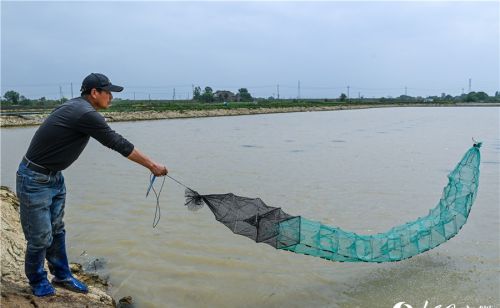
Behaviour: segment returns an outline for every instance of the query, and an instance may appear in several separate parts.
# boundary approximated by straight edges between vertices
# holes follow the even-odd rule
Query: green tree
[[[20,95],[18,92],[11,90],[9,91],[7,91],[4,95],[5,100],[14,104],[18,104],[18,103],[20,99]]]
[[[249,102],[253,101],[253,99],[251,95],[246,88],[240,88],[238,91],[240,99],[240,101],[245,102]]]
[[[201,99],[202,101],[207,103],[215,101],[214,100],[214,96],[213,91],[211,87],[205,87],[203,94],[201,95]]]
[[[343,102],[346,100],[347,96],[346,94],[342,93],[340,96],[340,101]]]
[[[477,96],[479,101],[484,101],[488,99],[489,97],[487,93],[480,91],[481,92],[477,92]]]
[[[475,102],[487,100],[489,97],[487,93],[480,91],[482,92],[473,92],[475,91],[468,93],[465,98],[465,101],[468,102]]]
[[[32,104],[31,100],[22,95],[20,95],[19,100],[19,104],[27,106]]]
[[[406,95],[401,95],[400,94],[399,99],[402,100],[408,101],[413,99],[413,97]]]
[[[465,97],[465,102],[473,102],[477,101],[476,93],[474,92],[469,92]]]
[[[199,100],[197,101],[201,100],[201,88],[198,86],[196,86],[193,91],[193,99],[195,100]]]

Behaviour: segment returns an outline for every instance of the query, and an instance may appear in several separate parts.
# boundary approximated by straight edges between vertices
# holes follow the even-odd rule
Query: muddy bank
[[[371,108],[398,107],[402,106],[394,104],[386,105],[356,105],[334,106],[298,107],[274,108],[247,108],[225,109],[201,110],[160,111],[146,111],[124,112],[109,112],[103,111],[102,113],[106,118],[108,122],[133,121],[166,119],[187,118],[227,116],[248,115],[258,114],[279,113],[299,112],[322,111],[361,109]],[[48,115],[48,113],[44,114],[18,115],[2,115],[0,118],[0,127],[32,126],[41,124]],[[403,106],[438,106],[430,104],[412,104]]]
[[[24,257],[26,244],[22,230],[19,217],[19,202],[16,196],[6,187],[2,186],[0,189],[1,197],[0,209],[1,217],[1,298],[0,307],[7,307],[115,307],[115,301],[107,292],[109,286],[107,281],[94,274],[84,273],[80,264],[72,263],[70,265],[74,276],[88,284],[89,288],[89,294],[80,294],[72,292],[56,287],[56,295],[42,298],[39,298],[32,295],[27,279],[24,274]],[[49,273],[49,281],[52,277]]]
[[[272,108],[246,108],[224,109],[200,110],[155,111],[142,111],[116,112],[100,111],[106,118],[108,122],[135,121],[168,119],[206,117],[231,116],[278,113],[303,112],[321,111],[348,110],[374,108],[418,107],[499,107],[500,103],[467,103],[445,104],[433,103],[397,104],[348,105],[324,106],[305,107],[303,106],[294,107]],[[50,113],[43,114],[17,115],[0,115],[0,127],[36,126],[41,124]]]

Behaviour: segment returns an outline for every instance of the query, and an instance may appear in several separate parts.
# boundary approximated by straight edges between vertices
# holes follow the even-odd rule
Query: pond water
[[[282,207],[286,212],[364,234],[380,232],[423,215],[436,205],[447,182],[447,173],[452,170],[472,144],[472,137],[483,142],[479,193],[467,223],[455,238],[431,251],[402,262],[381,264],[336,263],[317,258],[280,251],[233,234],[223,225],[216,222],[207,207],[192,213],[184,207],[184,188],[167,178],[160,200],[161,220],[156,228],[152,228],[155,206],[154,198],[145,198],[149,177],[148,171],[92,140],[80,158],[64,172],[68,192],[65,217],[70,259],[88,264],[90,269],[110,277],[114,298],[131,295],[140,307],[392,307],[401,300],[415,307],[455,304],[459,307],[500,304],[498,292],[500,288],[500,198],[499,194],[500,162],[499,107],[434,108],[388,108],[374,109],[111,123],[112,127],[133,142],[136,147],[169,167],[170,175],[203,194],[231,192],[240,196],[259,197],[270,206]],[[37,128],[1,128],[1,183],[15,189],[15,170]]]

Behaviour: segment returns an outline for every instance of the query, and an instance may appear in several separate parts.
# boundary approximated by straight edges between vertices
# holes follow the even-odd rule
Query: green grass
[[[317,100],[278,100],[273,101],[245,102],[231,102],[226,105],[222,103],[204,103],[189,101],[178,101],[174,102],[162,101],[117,101],[108,109],[106,111],[128,112],[143,111],[177,111],[200,110],[229,109],[234,109],[245,108],[249,109],[266,108],[310,107],[341,106],[371,105],[390,104],[414,104],[420,102],[392,102],[366,101],[358,102],[356,101],[344,102]]]
[[[442,101],[430,103],[425,103],[422,101],[404,101],[396,99],[365,99],[359,100],[355,99],[345,102],[341,102],[334,99],[305,99],[301,100],[293,99],[286,99],[282,100],[260,100],[256,102],[230,102],[226,105],[220,102],[206,103],[188,100],[183,101],[153,100],[136,101],[134,100],[115,100],[110,108],[103,112],[129,112],[152,111],[177,111],[181,112],[193,110],[235,109],[245,108],[249,109],[268,108],[313,107],[324,107],[343,106],[347,108],[351,106],[364,105],[412,105],[416,104],[443,105],[451,105],[455,102],[446,101]],[[17,111],[26,111],[49,112],[61,103],[53,103],[53,104],[22,106],[17,105],[13,106],[1,106],[2,112]]]

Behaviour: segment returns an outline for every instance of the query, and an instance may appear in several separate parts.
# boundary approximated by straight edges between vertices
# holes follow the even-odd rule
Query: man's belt
[[[26,167],[32,170],[33,171],[47,175],[49,175],[54,172],[50,170],[31,161],[25,157],[23,157],[22,162],[25,163]]]

